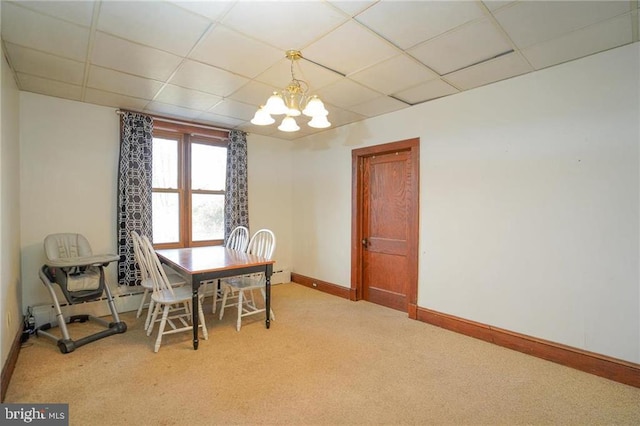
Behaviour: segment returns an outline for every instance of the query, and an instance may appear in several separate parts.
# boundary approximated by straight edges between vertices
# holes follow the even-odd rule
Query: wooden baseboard
[[[354,290],[313,278],[292,272],[291,275],[291,281],[301,285],[343,298],[351,300],[355,300],[355,292]]]
[[[23,327],[20,327],[17,334],[14,338],[6,361],[2,369],[1,375],[0,402],[4,402],[9,383],[11,378],[14,371],[17,360],[21,346],[21,338],[23,331]]]
[[[408,316],[413,319],[485,341],[595,375],[632,386],[640,388],[640,365],[622,360],[514,332],[412,305],[408,309]],[[355,300],[355,292],[351,289],[295,273],[291,273],[291,281],[312,288],[346,299]]]

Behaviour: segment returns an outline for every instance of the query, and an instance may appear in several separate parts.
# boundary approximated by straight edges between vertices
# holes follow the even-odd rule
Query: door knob
[[[368,246],[368,242],[366,238],[363,238],[362,241],[363,248],[364,247],[366,248]]]

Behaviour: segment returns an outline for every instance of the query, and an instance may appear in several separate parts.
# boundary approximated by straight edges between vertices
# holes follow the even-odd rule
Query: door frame
[[[407,253],[409,273],[411,278],[407,290],[407,311],[409,318],[417,319],[418,262],[419,224],[419,150],[420,138],[413,138],[404,140],[352,150],[352,212],[351,235],[351,287],[350,292],[351,300],[361,300],[363,294],[362,265],[363,249],[362,245],[363,233],[363,169],[364,159],[368,157],[401,151],[410,151],[411,183],[414,193],[409,198],[409,210],[408,214],[409,228],[407,239],[409,249]]]

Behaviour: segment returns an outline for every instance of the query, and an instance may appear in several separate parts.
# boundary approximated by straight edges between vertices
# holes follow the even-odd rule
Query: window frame
[[[192,241],[192,221],[191,202],[192,194],[225,194],[225,190],[191,190],[191,147],[194,143],[228,148],[228,132],[203,126],[186,123],[179,123],[154,119],[153,137],[175,140],[178,142],[178,175],[177,190],[166,188],[152,188],[152,194],[157,192],[172,193],[178,193],[179,201],[179,242],[153,244],[156,249],[183,248],[216,245],[223,245],[224,239],[197,241]]]

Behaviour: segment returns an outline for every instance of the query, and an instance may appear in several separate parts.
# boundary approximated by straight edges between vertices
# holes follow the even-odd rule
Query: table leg
[[[198,350],[198,327],[199,323],[198,312],[198,286],[192,286],[193,290],[192,299],[192,307],[191,305],[192,313],[193,339],[193,346],[194,350]]]
[[[265,274],[265,294],[266,322],[266,328],[269,329],[270,327],[270,302],[271,284],[270,280],[271,272],[267,266],[267,270]]]

